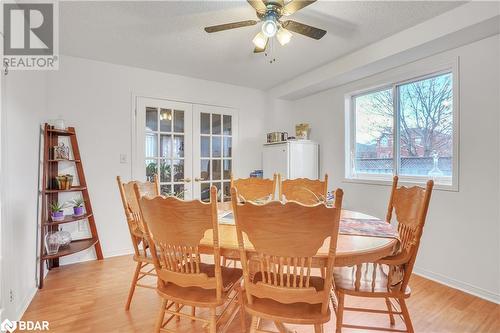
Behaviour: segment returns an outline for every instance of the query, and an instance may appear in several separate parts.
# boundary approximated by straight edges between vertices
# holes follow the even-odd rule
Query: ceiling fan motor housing
[[[280,2],[276,2],[276,4],[272,3],[268,3],[266,6],[266,10],[263,12],[256,11],[257,16],[260,20],[264,21],[272,17],[273,18],[277,21],[281,18],[282,14],[282,6],[278,3]]]

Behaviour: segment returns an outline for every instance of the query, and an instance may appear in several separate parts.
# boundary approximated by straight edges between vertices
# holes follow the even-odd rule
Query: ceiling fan
[[[287,20],[281,21],[280,19],[288,16],[315,2],[317,0],[291,0],[285,4],[285,0],[246,0],[256,11],[257,17],[263,22],[261,31],[254,37],[253,42],[255,46],[254,53],[265,52],[270,38],[276,37],[281,45],[285,45],[291,40],[292,34],[290,31],[318,40],[322,38],[327,32],[321,29],[291,20]],[[238,28],[256,25],[260,21],[254,20],[236,22],[207,27],[204,29],[207,33],[211,33]]]

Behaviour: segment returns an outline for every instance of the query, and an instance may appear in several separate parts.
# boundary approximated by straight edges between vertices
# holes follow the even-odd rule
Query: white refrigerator
[[[285,142],[264,144],[263,153],[263,174],[264,178],[271,179],[274,173],[280,173],[283,179],[290,179],[301,178],[318,179],[319,175],[319,147],[318,143],[308,140],[290,140]]]

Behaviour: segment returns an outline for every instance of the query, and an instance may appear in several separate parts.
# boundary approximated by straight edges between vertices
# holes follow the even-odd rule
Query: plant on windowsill
[[[66,206],[66,203],[60,203],[57,201],[53,201],[50,205],[51,217],[52,221],[62,221],[64,218],[64,214],[63,210]]]
[[[71,202],[72,207],[73,205],[74,216],[80,216],[84,215],[84,200],[81,198],[76,198],[78,199],[73,199]]]

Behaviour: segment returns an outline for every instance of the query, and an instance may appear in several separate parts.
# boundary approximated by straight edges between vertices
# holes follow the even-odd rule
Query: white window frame
[[[398,174],[400,159],[400,145],[399,140],[394,139],[399,137],[399,111],[397,105],[397,87],[412,82],[422,80],[447,73],[452,73],[453,111],[453,141],[452,176],[435,178],[435,189],[454,191],[459,191],[459,116],[460,112],[459,97],[459,67],[458,58],[453,63],[446,64],[430,67],[402,75],[365,89],[354,91],[345,95],[345,171],[344,182],[383,185],[387,186],[391,185],[393,176],[398,175],[400,183],[404,185],[423,185],[430,178],[427,176],[407,176]],[[385,89],[392,89],[393,103],[395,108],[394,117],[393,133],[394,137],[393,142],[393,159],[394,161],[392,174],[379,174],[357,173],[354,169],[353,161],[356,146],[355,142],[356,126],[355,107],[354,98]]]

